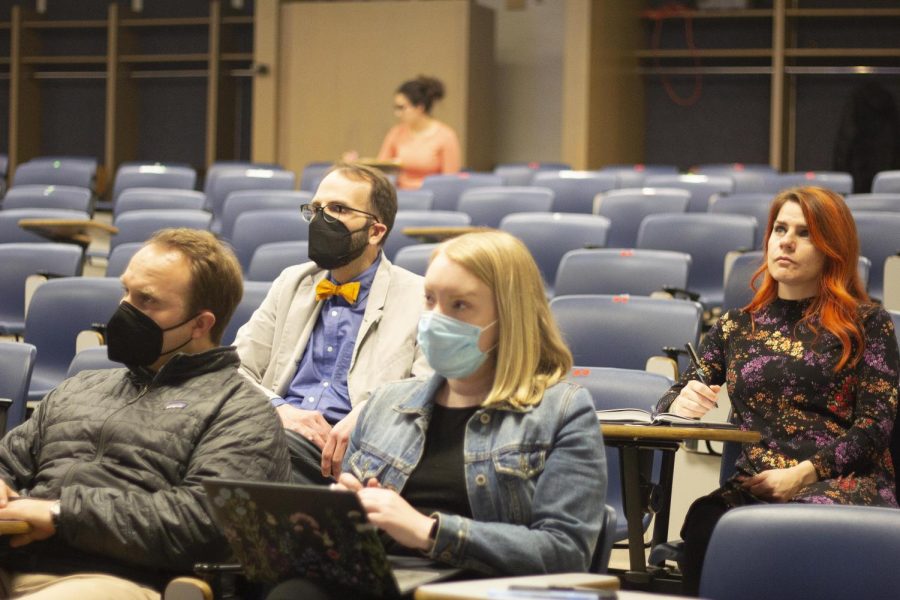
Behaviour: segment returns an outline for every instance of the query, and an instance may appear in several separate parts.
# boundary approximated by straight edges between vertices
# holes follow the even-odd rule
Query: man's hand
[[[343,460],[349,441],[350,436],[355,426],[364,404],[358,404],[344,418],[334,425],[327,437],[325,445],[322,451],[321,472],[324,477],[332,477],[337,480],[341,473]]]
[[[43,540],[55,534],[55,529],[51,515],[50,508],[56,501],[27,498],[21,498],[14,501],[8,502],[5,507],[0,508],[0,519],[7,520],[20,520],[25,521],[31,525],[31,529],[29,533],[14,535],[10,537],[10,546],[14,548],[23,546],[35,541]]]
[[[18,492],[8,486],[4,481],[0,480],[0,508],[3,508],[7,506],[8,500],[10,498],[15,498],[19,496]]]
[[[817,475],[814,467],[810,461],[804,461],[793,467],[782,469],[775,469],[767,470],[742,480],[741,484],[742,488],[759,498],[765,500],[782,503],[790,501],[802,488],[817,481]]]
[[[306,438],[320,449],[324,448],[326,440],[332,428],[318,411],[298,409],[287,404],[275,408],[285,429],[289,429]]]

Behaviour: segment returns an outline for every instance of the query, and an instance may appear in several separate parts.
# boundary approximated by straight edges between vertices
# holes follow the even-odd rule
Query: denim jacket
[[[587,570],[598,538],[607,484],[606,458],[601,434],[589,393],[583,387],[561,382],[546,390],[541,403],[521,410],[505,404],[477,410],[465,426],[464,453],[466,488],[473,519],[438,512],[438,532],[428,557],[444,563],[489,574],[532,574]],[[421,458],[433,405],[432,399],[445,380],[437,374],[428,380],[404,380],[379,388],[364,408],[346,451],[343,469],[364,482],[374,477],[385,487],[401,492]]]

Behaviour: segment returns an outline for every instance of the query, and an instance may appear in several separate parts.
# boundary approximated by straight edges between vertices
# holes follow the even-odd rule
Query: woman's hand
[[[426,551],[431,547],[431,540],[429,534],[436,519],[424,515],[414,508],[395,491],[380,487],[376,484],[372,486],[373,478],[365,488],[360,489],[357,493],[370,521],[389,535],[400,544],[406,547]]]
[[[421,550],[428,550],[431,546],[431,540],[428,536],[435,519],[426,516],[415,509],[395,491],[380,486],[375,478],[370,479],[365,486],[355,477],[348,473],[343,473],[337,483],[331,486],[335,489],[341,489],[356,493],[372,524],[381,529],[404,546]]]
[[[741,482],[742,488],[758,498],[768,501],[782,503],[790,501],[802,488],[816,482],[818,478],[813,464],[807,460],[793,467],[782,469],[775,469],[767,470],[750,477],[744,478]]]
[[[342,473],[337,483],[331,485],[332,489],[356,492],[370,521],[388,534],[403,546],[424,551],[430,549],[431,541],[429,534],[436,519],[424,515],[415,509],[395,491],[381,487],[377,480],[373,478],[369,479],[365,486],[355,477],[348,473]]]
[[[671,404],[668,411],[679,416],[690,418],[700,418],[710,410],[717,406],[716,398],[721,386],[717,385],[708,386],[701,382],[696,380],[690,380],[682,389],[680,394]]]

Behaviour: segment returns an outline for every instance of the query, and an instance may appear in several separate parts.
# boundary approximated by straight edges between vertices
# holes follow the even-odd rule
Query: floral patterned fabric
[[[843,349],[839,340],[813,320],[817,334],[800,320],[810,300],[793,301],[777,300],[753,316],[742,310],[729,311],[718,320],[700,345],[699,356],[712,384],[726,384],[733,407],[742,428],[759,431],[762,437],[759,443],[745,444],[736,465],[736,477],[769,469],[790,467],[808,459],[814,464],[820,481],[803,489],[793,498],[793,502],[896,506],[894,469],[889,449],[898,403],[898,348],[891,316],[878,306],[864,305],[857,310],[865,331],[865,350],[859,364],[834,371]],[[658,409],[666,411],[688,381],[697,378],[693,368],[687,369],[677,383],[659,400]],[[733,487],[734,476],[725,487]]]
[[[394,596],[397,592],[390,564],[378,539],[376,528],[370,524],[359,510],[346,508],[348,503],[335,501],[334,505],[324,507],[318,521],[315,516],[289,507],[295,500],[290,495],[258,497],[269,502],[262,506],[244,489],[222,487],[210,499],[223,525],[223,531],[232,548],[240,549],[238,558],[249,580],[273,583],[302,572],[311,580],[338,581],[349,588],[378,597]],[[354,523],[354,528],[347,527],[347,523]]]

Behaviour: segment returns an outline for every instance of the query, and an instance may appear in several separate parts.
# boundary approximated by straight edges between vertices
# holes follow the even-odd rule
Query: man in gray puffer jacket
[[[191,230],[165,230],[156,234],[134,257],[122,277],[125,297],[106,327],[110,358],[128,365],[127,369],[87,371],[67,380],[44,398],[30,419],[0,440],[0,519],[23,519],[31,525],[31,532],[8,537],[9,547],[0,547],[0,597],[41,592],[41,598],[159,598],[158,591],[172,576],[190,572],[194,562],[226,560],[229,547],[212,519],[201,482],[206,478],[288,481],[290,465],[282,427],[267,398],[237,372],[239,360],[233,348],[219,346],[220,338],[242,294],[241,273],[234,255],[209,233]]]

